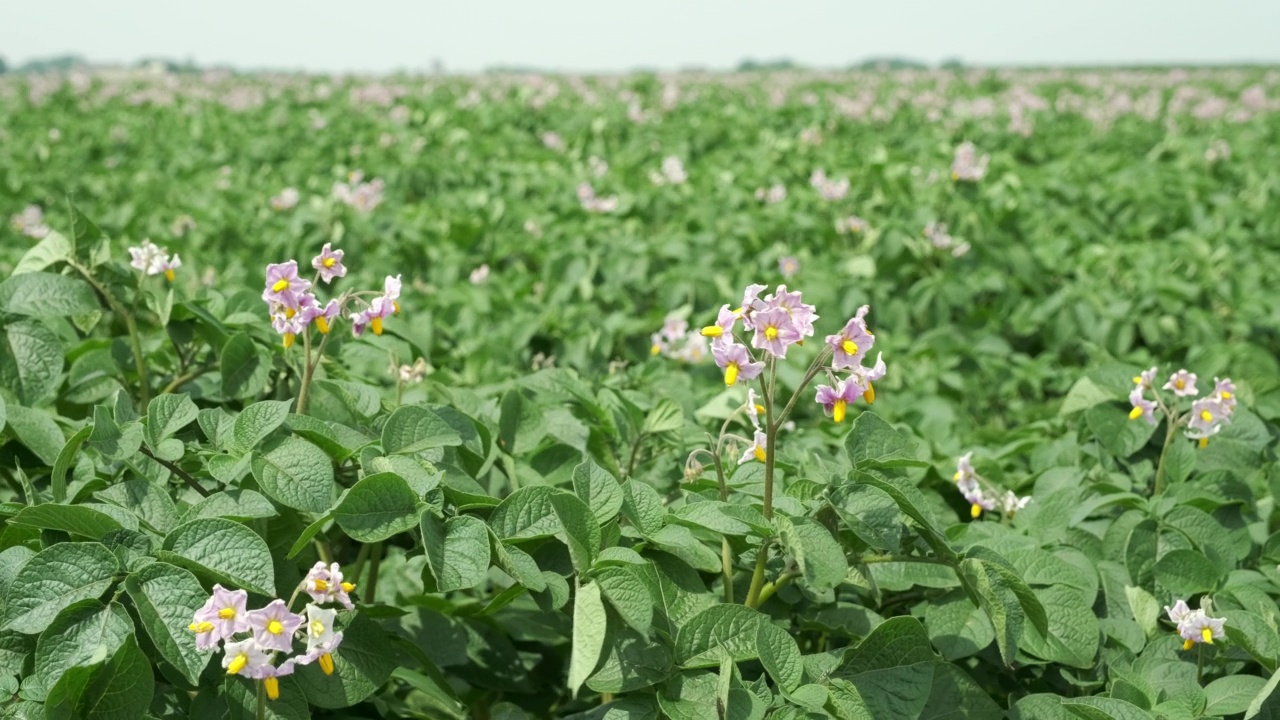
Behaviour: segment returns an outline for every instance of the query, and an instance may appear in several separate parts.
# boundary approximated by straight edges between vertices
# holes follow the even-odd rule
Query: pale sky
[[[648,0],[626,3],[605,0],[309,0],[5,0],[0,22],[0,53],[12,66],[34,58],[74,52],[96,62],[130,63],[145,56],[254,69],[369,72],[428,69],[436,57],[452,72],[476,71],[500,65],[580,72],[687,68],[728,69],[745,59],[787,58],[811,67],[844,67],[871,56],[903,56],[934,63],[953,57],[977,65],[1017,65],[1280,62],[1280,0],[879,0],[875,2],[819,0]]]

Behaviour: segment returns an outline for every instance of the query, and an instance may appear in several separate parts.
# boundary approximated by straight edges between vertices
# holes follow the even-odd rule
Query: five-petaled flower
[[[737,343],[728,342],[721,344],[713,344],[712,353],[716,363],[724,371],[725,385],[732,387],[739,379],[750,380],[758,377],[764,368],[764,362],[753,362],[746,347]]]
[[[344,251],[340,249],[336,250],[331,250],[331,243],[325,243],[320,254],[313,258],[312,265],[318,272],[320,279],[327,283],[331,283],[334,278],[344,277],[347,271],[343,263]]]
[[[1197,378],[1196,374],[1191,373],[1184,369],[1180,369],[1179,371],[1171,375],[1163,387],[1163,389],[1173,391],[1176,396],[1181,397],[1186,397],[1193,396],[1197,394],[1196,384]]]
[[[287,652],[292,651],[292,636],[303,623],[302,616],[290,612],[284,601],[276,599],[263,608],[249,612],[246,618],[259,646],[265,649]]]
[[[874,343],[874,337],[867,328],[865,318],[871,307],[864,304],[847,322],[840,332],[826,337],[826,342],[833,350],[832,368],[838,370],[857,367]]]
[[[755,430],[752,443],[747,447],[739,459],[738,464],[741,465],[754,459],[763,462],[767,462],[767,455],[768,437],[766,433],[761,430]]]
[[[857,398],[863,395],[866,390],[853,378],[836,382],[835,386],[821,385],[816,388],[816,402],[823,406],[824,412],[838,423],[842,422],[845,417],[848,404],[856,402]]]

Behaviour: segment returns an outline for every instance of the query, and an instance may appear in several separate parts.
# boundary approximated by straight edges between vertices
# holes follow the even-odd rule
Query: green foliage
[[[90,87],[8,76],[0,84],[0,170],[12,201],[0,251],[0,701],[12,717],[379,717],[632,719],[1141,718],[1280,717],[1280,528],[1276,439],[1280,434],[1280,322],[1274,303],[1276,113],[1267,69],[1142,74],[985,72],[954,67],[942,73],[701,77],[411,79],[97,78]],[[262,701],[270,684],[229,671],[226,650],[198,651],[196,621],[215,586],[246,591],[254,611],[274,599],[335,609],[341,644],[279,678],[279,699]],[[751,380],[726,388],[697,330],[757,280],[802,290],[819,315],[814,334]],[[324,244],[344,250],[347,275],[310,288],[344,305],[330,326],[280,333],[292,318],[261,297],[264,265],[296,259],[304,272]],[[1197,372],[1203,397],[1216,377],[1233,377],[1230,420],[1202,446],[1187,436],[1191,401],[1165,393],[1154,424],[1129,417],[1135,375],[1159,365],[1149,397],[1178,366]],[[861,372],[832,371],[827,342],[866,303],[875,346]],[[812,387],[857,378],[882,351],[888,373],[827,417]],[[1180,599],[1225,622],[1185,648],[1168,610]],[[966,139],[993,155],[982,181],[947,180],[954,148]],[[128,265],[144,237],[182,254],[173,279]],[[384,181],[380,205],[367,212],[333,194],[359,170]],[[353,336],[350,310],[369,309],[389,274],[404,284],[378,324]],[[851,178],[847,197],[826,200],[808,186],[815,169]],[[669,155],[686,164],[688,183],[649,180]],[[574,197],[582,182],[619,206],[599,213]],[[696,331],[653,340],[668,315]],[[949,224],[952,245],[920,235],[934,221]],[[268,197],[296,186],[297,207],[273,207]]]

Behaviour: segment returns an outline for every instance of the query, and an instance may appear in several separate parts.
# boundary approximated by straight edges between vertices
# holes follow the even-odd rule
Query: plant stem
[[[263,682],[260,680],[256,681],[257,686],[256,693],[256,716],[257,720],[265,720],[266,701],[265,694],[265,687]]]
[[[752,579],[744,604],[750,607],[754,608],[758,606],[760,602],[759,598],[764,584],[764,573],[767,560],[767,545],[763,541],[757,553],[757,561],[753,572]]]
[[[310,386],[314,368],[312,361],[311,335],[309,326],[303,333],[304,355],[304,366],[295,411],[298,415],[305,414]]]
[[[181,385],[196,379],[213,370],[213,366],[204,366],[177,376],[162,389],[159,394],[165,394],[173,392],[178,389]]]
[[[1173,415],[1169,413],[1166,417],[1166,422],[1167,430],[1166,437],[1158,463],[1155,476],[1153,492],[1153,496],[1159,495],[1163,487],[1163,477],[1166,457],[1175,435],[1177,424]]]
[[[135,318],[131,312],[120,304],[100,282],[92,275],[91,271],[73,258],[69,258],[66,263],[81,275],[101,297],[110,309],[124,320],[129,337],[136,373],[138,377],[140,409],[145,413],[150,399],[150,390],[145,361]]]
[[[179,477],[193,490],[203,497],[208,497],[210,493],[202,487],[196,479],[190,474],[172,462],[157,457],[144,445],[139,447],[139,452],[155,461],[163,466],[171,472]]]
[[[774,581],[766,584],[762,589],[757,599],[756,604],[750,607],[757,608],[769,599],[777,590],[782,588],[797,576],[797,573],[791,572],[784,572]]]
[[[370,565],[366,603],[373,604],[376,598],[376,592],[379,568],[383,553],[383,543],[380,541],[373,544],[371,551]]]
[[[643,441],[648,434],[642,431],[637,436],[630,453],[626,474],[626,479],[633,476],[635,464],[638,457],[638,453]]]
[[[732,551],[727,537],[722,537],[722,550],[721,555],[725,603],[734,603],[733,560]],[[717,451],[711,454],[718,481],[719,498],[722,502],[726,502],[728,498],[728,490],[723,468],[723,464],[718,451],[719,447],[717,442]]]
[[[869,554],[860,556],[857,561],[863,564],[871,564],[895,562],[913,562],[946,565],[950,566],[950,563],[942,559],[925,556],[921,556],[897,554]]]
[[[1202,681],[1204,646],[1202,642],[1197,644],[1198,649],[1197,660],[1197,684],[1199,685]]]

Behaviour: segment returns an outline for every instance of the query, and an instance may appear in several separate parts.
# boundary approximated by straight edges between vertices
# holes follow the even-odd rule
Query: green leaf
[[[92,288],[81,279],[47,272],[31,272],[12,276],[0,284],[0,311],[15,315],[38,316],[67,316],[92,312],[101,308]]]
[[[102,512],[82,505],[63,505],[47,503],[40,505],[27,507],[7,521],[12,525],[57,530],[98,540],[108,532],[122,527],[118,521]]]
[[[664,398],[656,403],[646,416],[642,432],[649,435],[665,432],[669,432],[682,429],[684,425],[683,410],[677,402],[668,398]]]
[[[1261,616],[1245,610],[1233,610],[1227,615],[1225,628],[1229,641],[1249,654],[1270,673],[1276,671],[1280,657],[1280,640],[1275,629]]]
[[[6,324],[0,327],[0,384],[12,391],[17,397],[20,404],[30,407],[40,404],[55,393],[63,381],[64,351],[61,341],[45,324],[34,320],[25,320]],[[12,428],[15,424],[15,412],[9,412],[9,423]],[[50,464],[57,451],[46,458],[42,454],[41,459]]]
[[[105,606],[96,599],[82,600],[64,609],[40,636],[37,642],[35,658],[35,673],[45,687],[52,687],[66,671],[73,667],[98,663],[115,654],[127,638],[134,633],[133,623],[123,606],[117,603]]]
[[[258,594],[274,598],[274,568],[270,551],[263,539],[243,524],[220,518],[201,518],[181,525],[165,537],[161,559],[209,577],[229,587],[242,588]]]
[[[129,720],[142,717],[152,700],[155,682],[149,661],[131,634],[109,660],[102,663],[69,669],[49,691],[45,706],[46,719],[51,720]]]
[[[670,650],[663,643],[653,641],[629,627],[613,625],[609,628],[604,644],[605,651],[597,670],[586,682],[588,687],[598,692],[623,693],[649,687],[665,679],[671,673],[672,663]]]
[[[148,445],[154,449],[163,441],[196,420],[198,416],[198,408],[188,395],[165,393],[152,399],[147,408],[146,438]]]
[[[568,547],[571,559],[578,573],[585,573],[593,567],[601,542],[601,531],[595,517],[588,506],[575,495],[562,491],[558,491],[549,498],[562,528],[557,537]]]
[[[757,644],[758,628],[762,622],[768,622],[767,618],[757,611],[744,605],[724,604],[710,607],[694,616],[680,628],[676,639],[675,652],[677,662],[684,668],[713,667],[720,665],[721,657],[726,655],[737,662],[758,658]]]
[[[519,583],[533,592],[543,592],[547,587],[545,579],[536,562],[532,557],[519,548],[504,544],[498,536],[489,528],[491,555],[494,564],[509,575]]]
[[[254,343],[250,336],[244,333],[239,333],[229,338],[223,346],[219,358],[219,366],[221,370],[221,390],[223,395],[231,398],[242,399],[260,394],[264,389],[269,379],[272,368],[272,359],[268,351]]]
[[[1280,682],[1280,671],[1275,671],[1250,703],[1245,713],[1245,720],[1252,720],[1256,717],[1260,720],[1277,720],[1280,716],[1280,694],[1276,693],[1276,689]]]
[[[1175,549],[1165,554],[1155,563],[1154,571],[1157,582],[1166,591],[1174,596],[1184,597],[1216,589],[1221,576],[1220,568],[1198,551],[1187,549]]]
[[[788,692],[794,692],[803,682],[804,666],[799,648],[793,636],[780,626],[766,620],[758,623],[756,643],[761,663],[780,688]]]
[[[551,501],[552,496],[561,491],[548,486],[534,485],[520,488],[503,499],[490,516],[489,524],[501,539],[507,540],[534,539],[552,536],[562,528]]]
[[[1092,668],[1100,640],[1100,630],[1098,620],[1091,607],[1092,603],[1084,600],[1079,590],[1062,585],[1034,589],[1034,594],[1039,600],[1047,616],[1047,632],[1042,632],[1034,622],[1025,624],[1018,646],[1026,653],[1046,660],[1080,668]]]
[[[1174,442],[1169,445],[1165,455],[1165,482],[1170,485],[1180,483],[1187,480],[1196,467],[1198,454],[1190,442]]]
[[[845,526],[861,540],[877,550],[892,551],[900,548],[903,531],[903,523],[897,502],[881,489],[865,484],[852,483],[832,488],[830,495],[831,504]]]
[[[1159,602],[1148,592],[1143,588],[1132,586],[1125,586],[1126,597],[1134,618],[1137,623],[1142,629],[1147,638],[1154,638],[1160,630],[1159,620],[1161,609]]]
[[[1017,657],[1018,641],[1023,629],[1024,614],[1016,594],[1000,573],[991,569],[992,564],[971,558],[966,558],[959,564],[958,573],[976,595],[980,605],[991,621],[1002,660],[1007,667],[1012,667]]]
[[[235,419],[232,432],[231,450],[240,453],[247,453],[283,424],[288,415],[292,403],[288,401],[261,401],[247,406]]]
[[[98,598],[110,587],[119,568],[115,555],[105,546],[96,542],[74,543],[67,542],[53,545],[39,553],[24,564],[8,587],[4,605],[0,612],[0,630],[12,629],[29,634],[41,633],[63,609],[81,600]]]
[[[846,452],[852,464],[856,467],[880,467],[927,466],[927,463],[915,459],[917,443],[907,438],[882,419],[870,411],[865,411],[855,418],[845,441]]]
[[[779,539],[786,552],[795,562],[805,582],[816,592],[831,590],[844,581],[848,571],[848,565],[843,549],[826,527],[814,520],[802,517],[791,518],[779,514],[776,518]]]
[[[963,591],[954,590],[938,598],[931,599],[925,611],[923,621],[933,646],[945,659],[953,661],[974,655],[991,644],[995,639],[993,626],[985,611],[980,607]]]
[[[600,524],[604,524],[617,516],[623,504],[623,490],[617,479],[589,458],[573,469],[572,480],[575,494],[587,504]]]
[[[866,472],[854,471],[853,476],[856,482],[865,484],[885,492],[895,501],[902,512],[914,521],[923,538],[940,558],[946,560],[956,560],[956,555],[945,535],[938,529],[937,522],[926,509],[928,505],[923,495],[917,487],[897,478],[881,478]]]
[[[391,473],[379,473],[364,477],[346,492],[331,514],[346,534],[359,542],[376,542],[410,530],[418,524],[419,499],[403,478]]]
[[[631,569],[623,567],[605,567],[594,572],[594,579],[604,596],[626,623],[642,635],[647,635],[651,626],[654,608],[652,598],[646,585]]]
[[[1141,420],[1130,420],[1126,411],[1113,404],[1099,404],[1086,411],[1084,417],[1086,424],[1099,442],[1108,452],[1119,458],[1127,458],[1147,444],[1155,431],[1155,427]]]
[[[420,523],[427,564],[434,579],[435,588],[429,592],[448,592],[476,587],[486,579],[490,563],[490,544],[488,528],[482,520],[469,515],[460,515],[443,522],[428,509],[421,513]]]
[[[669,525],[662,528],[648,539],[650,545],[673,555],[699,570],[705,572],[718,572],[721,568],[720,555],[704,544],[686,527],[679,525]]]
[[[186,570],[164,562],[155,562],[144,566],[130,575],[125,582],[125,588],[138,613],[139,620],[161,657],[180,672],[190,685],[198,686],[200,674],[208,663],[210,656],[195,649],[194,637],[187,627],[196,611],[204,604],[208,596],[194,575]]]
[[[623,484],[624,500],[622,511],[627,520],[645,535],[650,536],[658,532],[664,525],[667,512],[658,493],[651,487],[632,478]]]
[[[1062,699],[1062,705],[1075,716],[1089,720],[1151,720],[1153,716],[1141,708],[1127,701],[1108,697],[1085,697],[1079,698]]]
[[[236,520],[242,520],[274,517],[278,515],[277,510],[265,496],[252,490],[230,489],[225,491],[214,493],[203,499],[188,509],[182,518],[182,522],[188,522],[196,519],[210,517],[220,517]]]
[[[93,429],[87,441],[88,445],[109,459],[124,460],[135,456],[142,444],[143,434],[141,426],[135,422],[126,422],[122,425],[117,423],[110,408],[104,405],[99,405],[94,408]]]
[[[1233,675],[1219,678],[1209,683],[1204,689],[1207,700],[1205,715],[1225,716],[1242,713],[1249,709],[1251,702],[1267,684],[1267,680],[1253,675]]]
[[[70,240],[56,231],[50,231],[48,235],[25,253],[14,268],[11,274],[15,276],[40,271],[51,265],[68,260],[73,256],[73,248]]]
[[[333,709],[349,707],[369,697],[383,685],[397,666],[402,664],[396,652],[390,652],[391,640],[376,622],[362,614],[358,614],[344,629],[344,641],[333,655],[334,674],[327,677],[316,663],[305,666],[295,673],[295,678],[311,704],[323,708]]]
[[[283,437],[268,441],[259,451],[255,451],[251,465],[253,474],[264,494],[285,506],[312,513],[323,512],[332,506],[334,498],[334,468],[329,456],[314,444],[295,437]]]
[[[919,620],[911,617],[896,617],[887,620],[879,625],[855,647],[846,650],[840,667],[831,676],[848,679],[863,673],[901,666],[908,666],[937,659],[937,655],[932,651],[927,633]]]
[[[127,510],[159,532],[166,533],[176,525],[178,520],[177,508],[169,494],[168,488],[144,478],[140,478],[116,484],[105,490],[96,493],[96,497]]]
[[[567,683],[572,695],[576,695],[579,688],[595,670],[600,661],[607,629],[607,617],[599,586],[592,582],[579,586],[574,600],[572,645],[568,673]]]
[[[1098,385],[1091,379],[1087,377],[1080,377],[1072,386],[1064,399],[1058,416],[1066,417],[1089,409],[1099,404],[1119,399],[1114,393]]]
[[[388,418],[383,428],[381,439],[383,449],[388,455],[416,453],[431,448],[462,445],[461,435],[446,421],[426,407],[415,405],[405,405],[396,409]]]
[[[73,466],[81,446],[88,438],[92,432],[92,426],[85,426],[68,439],[56,457],[52,467],[51,480],[51,493],[54,503],[63,503],[66,499],[66,473]]]
[[[286,676],[278,679],[279,698],[273,701],[265,698],[262,720],[308,720],[311,716],[306,697],[293,676]],[[226,720],[257,720],[258,694],[258,682],[240,676],[226,675],[222,683],[223,691],[221,697],[226,703]]]

